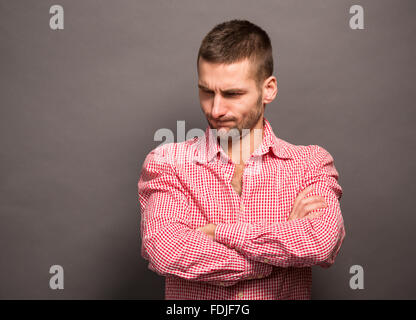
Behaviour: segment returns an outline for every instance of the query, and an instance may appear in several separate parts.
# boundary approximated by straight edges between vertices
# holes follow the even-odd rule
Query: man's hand
[[[299,194],[295,200],[291,213],[288,220],[292,220],[305,218],[310,219],[317,217],[323,214],[325,212],[318,212],[310,214],[308,213],[319,208],[323,208],[328,207],[323,197],[315,196],[305,197],[309,192],[313,191],[313,187],[309,186],[299,193]]]
[[[215,234],[216,225],[214,224],[209,223],[202,227],[195,229],[198,231],[200,231],[204,233],[212,240],[214,240]]]

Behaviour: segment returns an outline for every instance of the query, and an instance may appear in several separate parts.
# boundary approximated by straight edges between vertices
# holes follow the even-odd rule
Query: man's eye
[[[240,96],[242,94],[240,93],[237,92],[233,93],[226,93],[225,96],[232,97],[236,96]]]

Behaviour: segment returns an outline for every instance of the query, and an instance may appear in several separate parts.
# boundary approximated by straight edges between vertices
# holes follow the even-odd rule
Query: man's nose
[[[220,94],[216,94],[214,97],[212,108],[211,116],[214,118],[219,118],[227,113],[226,112],[225,102],[221,96]]]

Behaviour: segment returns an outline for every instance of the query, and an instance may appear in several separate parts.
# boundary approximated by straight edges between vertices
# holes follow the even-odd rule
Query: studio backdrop
[[[149,152],[163,142],[158,140],[156,132],[164,128],[172,131],[176,140],[191,129],[206,129],[207,123],[199,103],[197,83],[196,57],[202,39],[216,24],[233,19],[246,19],[262,27],[271,37],[279,92],[276,99],[267,105],[265,114],[277,136],[295,145],[320,145],[334,157],[343,193],[340,203],[345,225],[346,237],[334,264],[329,268],[313,267],[312,299],[416,299],[415,216],[415,134],[415,60],[416,2],[411,0],[347,1],[313,0],[239,0],[219,1],[183,0],[57,1],[0,0],[0,299],[164,299],[164,279],[148,269],[148,262],[141,257],[140,218],[137,184],[144,159]],[[54,287],[52,277],[62,274],[62,287]]]

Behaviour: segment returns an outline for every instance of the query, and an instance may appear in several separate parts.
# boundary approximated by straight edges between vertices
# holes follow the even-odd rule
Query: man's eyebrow
[[[210,89],[205,86],[201,84],[198,84],[198,87],[201,89],[208,91],[210,91]]]
[[[247,92],[247,90],[243,88],[228,88],[230,89],[222,90],[220,91],[223,93],[235,93],[239,92],[243,93]],[[209,88],[201,84],[198,84],[198,87],[203,90],[208,91],[214,91]]]
[[[221,90],[222,93],[243,93],[247,92],[247,90],[242,88],[232,88],[225,90]]]

